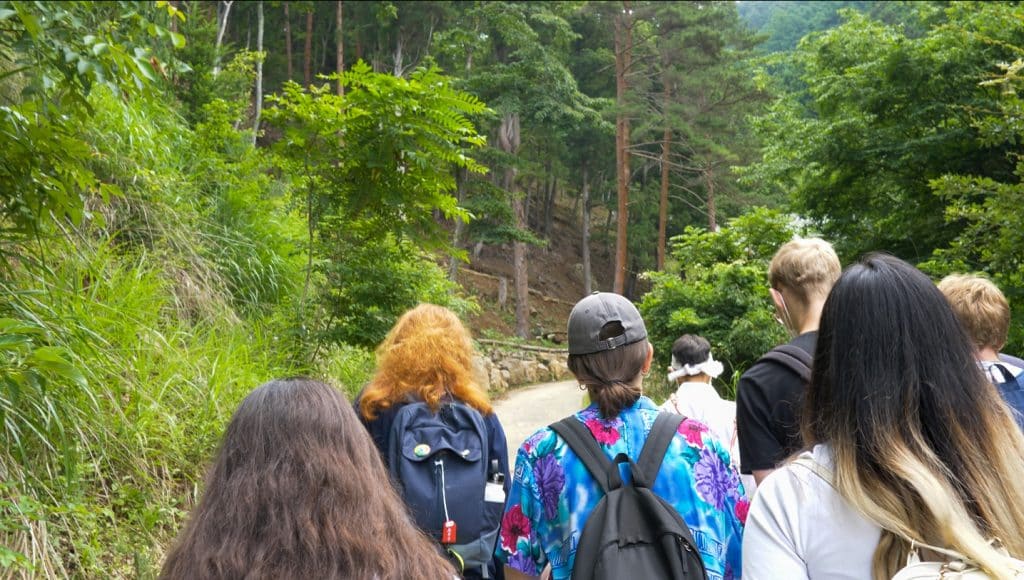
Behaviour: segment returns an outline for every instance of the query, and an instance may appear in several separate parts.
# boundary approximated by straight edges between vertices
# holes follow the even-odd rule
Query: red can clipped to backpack
[[[441,533],[441,543],[445,545],[450,545],[456,543],[457,529],[457,524],[452,520],[448,520],[444,522]]]

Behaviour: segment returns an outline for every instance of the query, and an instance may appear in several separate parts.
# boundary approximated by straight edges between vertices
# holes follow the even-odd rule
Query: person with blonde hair
[[[956,274],[947,276],[939,282],[938,288],[945,296],[976,347],[979,363],[992,382],[997,384],[1005,381],[1007,372],[1014,377],[1019,376],[1023,370],[1020,361],[998,352],[1005,346],[1008,334],[1010,321],[1010,308],[1005,296],[993,282],[981,276]]]
[[[485,393],[474,377],[474,348],[469,332],[452,310],[432,304],[421,304],[401,315],[377,350],[377,371],[355,401],[359,416],[370,433],[418,524],[452,557],[466,578],[493,578],[502,571],[492,559],[504,499],[510,484],[506,435]]]
[[[1024,555],[1024,439],[1008,410],[974,361],[974,348],[943,295],[927,277],[908,263],[887,255],[872,254],[846,270],[824,304],[812,373],[800,420],[806,451],[763,481],[750,509],[743,547],[743,568],[747,579],[889,579],[906,566],[911,556],[940,561],[944,552],[953,553],[995,578],[1020,577],[1022,563],[1008,555]]]
[[[303,378],[270,381],[251,392],[240,404],[229,423],[206,480],[204,492],[166,558],[159,578],[169,580],[288,579],[311,578],[340,580],[360,577],[389,580],[454,578],[455,570],[411,521],[400,498],[388,481],[387,471],[344,395],[326,384]]]
[[[1005,345],[1009,329],[1010,311],[1006,298],[995,284],[984,277],[968,275],[949,275],[939,282],[938,287],[950,303],[954,312],[975,346],[978,363],[985,374],[998,389],[1004,400],[1014,411],[1018,424],[1024,429],[1024,361],[999,353],[1000,349]]]
[[[840,262],[831,245],[819,238],[794,239],[781,247],[770,262],[768,274],[771,296],[778,318],[793,338],[789,343],[777,347],[762,357],[741,376],[737,389],[736,412],[740,455],[741,473],[752,474],[757,484],[783,460],[800,449],[802,442],[799,435],[798,412],[810,370],[822,307],[831,288],[841,271]]]

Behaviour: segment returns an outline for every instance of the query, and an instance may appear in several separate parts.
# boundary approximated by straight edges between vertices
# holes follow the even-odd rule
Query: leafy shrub
[[[476,302],[462,296],[460,287],[447,279],[445,272],[409,241],[390,236],[381,239],[365,238],[357,234],[351,242],[338,244],[335,256],[322,265],[325,282],[324,296],[320,299],[329,321],[323,332],[327,341],[371,348],[380,342],[400,315],[420,302],[428,302],[448,307],[461,315],[476,310]]]
[[[717,233],[689,227],[684,234],[672,238],[672,256],[679,269],[645,273],[654,286],[639,305],[655,349],[656,369],[666,369],[670,361],[672,343],[682,334],[699,334],[711,342],[713,355],[725,365],[724,379],[734,387],[736,377],[765,352],[785,339],[785,331],[774,319],[767,283],[767,266],[778,247],[793,237],[797,230],[786,215],[768,209],[757,208],[732,220]]]

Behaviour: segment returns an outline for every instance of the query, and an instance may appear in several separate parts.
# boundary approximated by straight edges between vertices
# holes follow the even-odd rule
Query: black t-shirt
[[[736,416],[742,474],[749,474],[756,470],[774,469],[779,463],[804,447],[799,431],[799,414],[806,385],[795,372],[778,362],[761,360],[754,364],[741,376],[737,390],[737,401]],[[805,351],[813,357],[818,332],[808,332],[797,337],[789,343]]]

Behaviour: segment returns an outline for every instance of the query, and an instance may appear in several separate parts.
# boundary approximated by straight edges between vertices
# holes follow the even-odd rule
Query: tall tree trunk
[[[548,167],[548,180],[544,204],[544,238],[550,240],[553,226],[553,218],[555,194],[557,190],[557,178],[551,169],[550,157],[547,163]]]
[[[220,53],[229,18],[230,10],[234,0],[220,0],[217,5],[218,23],[218,29],[215,44],[213,75],[216,76],[220,73],[220,62],[221,58]]]
[[[344,18],[342,10],[345,4],[342,0],[338,0],[338,25],[334,33],[336,37],[335,42],[337,42],[338,56],[338,96],[344,96],[345,92],[345,86],[341,81],[341,75],[345,70],[345,29],[342,25],[344,24]]]
[[[263,1],[261,0],[257,4],[257,51],[262,54],[256,63],[255,98],[255,110],[253,132],[253,145],[255,145],[259,131],[263,100],[263,62],[266,56],[262,55],[263,49],[264,21]]]
[[[513,263],[516,300],[515,311],[516,326],[515,333],[521,338],[529,338],[528,268],[526,260],[526,244],[518,240],[513,243]],[[506,113],[502,118],[499,134],[499,145],[505,153],[516,155],[520,145],[520,123],[518,113]],[[516,228],[526,229],[526,206],[522,197],[514,194],[516,167],[510,164],[505,170],[503,187],[511,194]]]
[[[663,111],[665,124],[662,145],[661,176],[661,185],[659,209],[658,235],[656,268],[659,272],[664,270],[666,255],[666,239],[669,197],[669,175],[670,143],[672,135],[672,131],[669,125],[667,110],[670,104],[671,93],[667,78],[665,79]]]
[[[312,84],[312,48],[313,28],[315,4],[307,11],[306,22],[306,30],[304,50],[304,83],[307,88]]]
[[[287,1],[283,3],[284,13],[284,22],[285,44],[287,71],[287,80],[291,80],[294,78],[292,40],[289,9],[289,4]]]
[[[622,294],[625,289],[625,281],[628,257],[627,241],[629,181],[630,180],[629,139],[630,125],[628,116],[622,109],[625,105],[627,86],[626,75],[631,66],[632,33],[631,3],[627,0],[623,2],[624,8],[622,13],[615,18],[616,29],[615,40],[617,105],[620,109],[617,115],[616,130],[616,148],[618,201],[615,269],[613,291]]]
[[[590,213],[589,182],[586,162],[584,162],[581,169],[582,187],[582,246],[581,250],[582,254],[583,279],[584,285],[584,296],[588,295],[592,292],[591,283],[590,229]]]
[[[455,173],[457,202],[460,207],[463,204],[465,196],[465,183],[468,172],[463,168],[458,168]],[[461,241],[462,232],[464,228],[464,222],[456,217],[452,239],[452,246],[456,251]],[[448,276],[451,281],[456,282],[459,268],[459,257],[452,255],[449,262],[449,269]]]
[[[707,191],[707,214],[709,231],[713,232],[717,230],[715,188],[713,168],[709,167],[705,172],[705,176]]]

